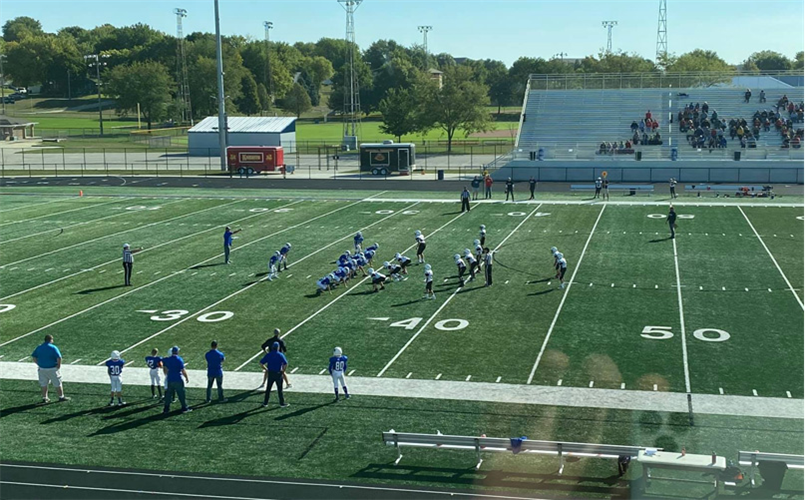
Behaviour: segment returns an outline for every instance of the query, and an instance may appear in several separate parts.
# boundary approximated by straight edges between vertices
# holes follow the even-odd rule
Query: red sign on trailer
[[[239,173],[271,172],[279,170],[284,170],[284,152],[282,146],[232,146],[227,148],[227,152],[228,166],[230,171],[236,171]]]

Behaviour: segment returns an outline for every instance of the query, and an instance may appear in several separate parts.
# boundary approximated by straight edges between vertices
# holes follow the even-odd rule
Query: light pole
[[[267,21],[263,23],[265,30],[266,56],[266,71],[265,77],[267,89],[269,96],[269,100],[272,101],[273,99],[273,88],[271,76],[270,59],[270,30],[273,29],[273,22]]]
[[[608,54],[612,52],[612,28],[618,25],[618,21],[602,21],[602,27],[606,28],[608,33],[607,36],[607,40],[606,53]]]
[[[429,52],[428,45],[428,33],[433,30],[433,26],[427,26],[423,25],[418,27],[418,31],[423,34],[423,45],[426,56],[427,56]]]
[[[100,67],[108,64],[102,60],[110,58],[108,54],[93,54],[84,56],[85,61],[88,61],[88,66],[90,67],[94,66],[96,70],[96,81],[98,93],[98,100],[100,135],[104,135],[101,95],[101,88],[102,84],[100,76]]]
[[[553,58],[558,59],[561,61],[569,54],[562,52],[561,52],[554,55]]]
[[[7,57],[3,54],[0,54],[0,101],[2,101],[2,114],[5,115],[6,113],[5,90],[4,92],[5,86],[5,77],[3,69],[3,60]]]
[[[220,166],[222,172],[228,170],[227,163],[227,121],[225,105],[224,80],[221,34],[220,29],[219,1],[215,0],[214,5],[215,25],[216,47],[216,62],[218,105],[218,124],[219,144]]]

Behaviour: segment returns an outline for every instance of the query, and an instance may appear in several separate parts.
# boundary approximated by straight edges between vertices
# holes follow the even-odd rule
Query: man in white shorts
[[[156,399],[157,398],[162,399],[163,387],[160,375],[162,364],[162,359],[158,354],[158,348],[153,348],[150,356],[145,356],[145,362],[149,369],[151,389],[152,398]]]
[[[125,403],[122,398],[122,372],[126,362],[121,357],[119,351],[116,350],[111,352],[110,358],[105,363],[110,379],[111,393],[109,406],[116,406],[114,399],[117,395],[117,406],[125,406]]]
[[[56,388],[60,402],[68,401],[71,399],[64,395],[64,391],[60,371],[62,356],[59,350],[53,343],[53,335],[46,335],[43,343],[38,346],[34,351],[31,356],[38,367],[38,376],[41,389],[43,403],[49,403],[48,392],[50,383]]]
[[[337,403],[339,399],[339,381],[344,391],[344,399],[349,399],[350,397],[345,380],[345,374],[347,370],[347,356],[343,355],[341,347],[335,347],[333,354],[329,361],[329,366],[328,370],[332,377],[334,386],[335,400]]]

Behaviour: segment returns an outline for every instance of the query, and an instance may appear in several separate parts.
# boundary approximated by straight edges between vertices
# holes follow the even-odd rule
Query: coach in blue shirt
[[[230,264],[230,253],[233,242],[233,235],[241,231],[240,229],[233,231],[230,226],[226,226],[224,236],[223,235],[224,243],[224,248],[225,264]]]
[[[49,385],[51,382],[58,392],[60,402],[69,401],[70,398],[64,396],[64,393],[60,371],[62,356],[58,348],[53,343],[53,339],[52,335],[45,335],[43,343],[36,347],[31,356],[38,367],[38,376],[41,389],[43,403],[49,403],[48,393]]]
[[[163,366],[163,370],[166,376],[167,387],[163,412],[166,414],[170,412],[170,405],[174,397],[178,397],[182,407],[182,412],[188,412],[193,411],[186,404],[185,382],[189,382],[183,359],[178,355],[179,351],[179,346],[173,346],[170,351],[171,356],[162,359]],[[181,378],[184,377],[184,382]]]
[[[283,408],[289,406],[285,403],[283,393],[283,374],[287,365],[287,360],[284,354],[279,352],[280,346],[280,342],[273,342],[271,349],[259,362],[268,373],[268,381],[265,393],[263,407],[267,407],[272,387],[276,382],[280,405]]]
[[[208,379],[206,395],[206,402],[211,403],[211,392],[214,381],[217,385],[218,393],[218,402],[222,403],[227,401],[224,397],[222,386],[223,375],[222,364],[225,359],[225,354],[218,350],[218,343],[214,339],[211,343],[211,349],[207,352],[205,356],[207,364],[207,375]]]

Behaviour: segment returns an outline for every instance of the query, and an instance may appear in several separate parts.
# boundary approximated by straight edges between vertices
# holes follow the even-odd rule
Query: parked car
[[[7,96],[3,98],[3,103],[8,104],[14,104],[16,101],[9,96]]]

